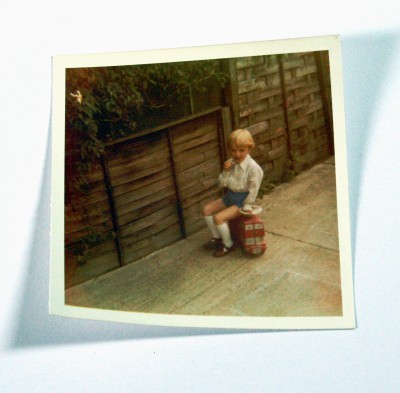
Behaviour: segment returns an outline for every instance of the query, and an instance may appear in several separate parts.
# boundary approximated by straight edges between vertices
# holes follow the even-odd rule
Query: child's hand
[[[226,160],[223,166],[223,168],[225,171],[229,171],[232,167],[233,165],[232,161],[228,160],[227,162]]]
[[[250,214],[254,213],[253,212],[252,206],[249,204],[244,204],[244,205],[242,209],[243,212]]]

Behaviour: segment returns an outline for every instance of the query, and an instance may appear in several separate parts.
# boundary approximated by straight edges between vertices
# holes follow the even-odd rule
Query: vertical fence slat
[[[111,216],[113,225],[113,229],[116,235],[115,235],[114,239],[117,249],[119,265],[122,266],[125,264],[123,248],[121,238],[120,229],[114,196],[107,160],[106,153],[104,152],[101,157],[101,163],[103,170],[104,179],[106,187],[110,209]]]
[[[170,160],[172,172],[172,174],[174,181],[175,192],[177,197],[177,201],[176,203],[179,222],[181,233],[183,238],[187,238],[187,233],[185,223],[183,212],[181,195],[180,194],[180,188],[178,184],[178,179],[177,179],[175,163],[173,143],[170,130],[168,128],[167,133],[167,137],[170,156]]]
[[[289,161],[289,168],[292,172],[295,167],[293,157],[290,124],[289,124],[287,91],[286,90],[284,73],[283,64],[283,55],[278,55],[279,72],[280,78],[281,89],[283,98],[283,108],[284,112],[285,126],[287,134],[287,150]]]
[[[220,147],[219,147],[221,154],[221,167],[223,166],[223,162],[227,159],[228,143],[230,133],[231,135],[232,129],[232,121],[231,112],[229,107],[223,107],[221,110],[221,117],[222,122],[221,127],[222,129],[220,133],[219,132],[220,138]]]
[[[235,129],[239,128],[240,120],[239,111],[240,113],[239,106],[238,85],[236,59],[228,59],[225,65],[225,71],[229,76],[229,81],[228,85],[226,89],[226,104],[232,108],[233,118],[233,126]]]
[[[327,78],[324,70],[322,58],[322,52],[314,52],[315,59],[317,67],[318,72],[317,73],[320,86],[323,105],[323,110],[324,116],[326,120],[326,126],[328,134],[328,138],[329,150],[331,154],[334,154],[333,126],[333,122],[329,108],[330,108],[330,101],[328,97],[327,88]]]

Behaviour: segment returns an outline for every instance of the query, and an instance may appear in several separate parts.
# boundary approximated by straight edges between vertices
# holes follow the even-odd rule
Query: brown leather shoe
[[[203,248],[207,250],[215,250],[219,248],[222,244],[222,239],[220,238],[212,238],[209,242],[204,245]]]
[[[221,257],[222,257],[228,254],[232,251],[234,250],[235,246],[235,244],[234,244],[230,247],[229,248],[222,244],[221,247],[220,247],[214,252],[213,256],[218,258]]]

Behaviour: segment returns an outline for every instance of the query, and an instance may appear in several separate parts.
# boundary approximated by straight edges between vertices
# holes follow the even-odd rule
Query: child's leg
[[[207,205],[203,208],[203,215],[206,223],[211,232],[214,239],[216,239],[221,238],[221,237],[215,225],[214,220],[213,214],[225,208],[225,206],[222,201],[222,199],[219,199]]]
[[[225,204],[222,201],[222,199],[218,199],[218,200],[212,202],[207,205],[203,208],[203,216],[211,216],[216,213],[226,208]]]
[[[214,222],[219,233],[222,239],[224,245],[226,249],[230,249],[233,245],[233,243],[230,232],[229,226],[227,221],[232,220],[240,216],[239,207],[234,205],[224,209],[214,215]]]
[[[240,209],[238,206],[234,205],[229,207],[228,207],[214,214],[214,221],[216,225],[220,225],[236,218],[240,216]]]

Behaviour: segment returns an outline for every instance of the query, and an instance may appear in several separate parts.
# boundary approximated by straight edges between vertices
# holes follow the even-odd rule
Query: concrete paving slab
[[[301,174],[291,181],[278,187],[270,194],[265,196],[260,203],[264,210],[263,216],[268,232],[277,234],[338,251],[338,227],[337,218],[335,173],[333,164],[320,164]]]
[[[312,280],[299,274],[287,272],[276,281],[259,289],[258,291],[249,295],[235,306],[236,310],[240,311],[242,315],[295,317],[296,316],[336,316],[341,315],[341,292],[340,288],[320,281]]]
[[[318,313],[322,315],[341,315],[340,271],[337,252],[279,236],[268,234],[268,255],[259,258],[249,259],[245,256],[247,263],[241,265],[224,279],[207,288],[198,296],[194,298],[189,297],[188,303],[175,309],[175,314],[230,315],[257,315],[259,307],[266,313],[262,316],[274,316],[268,313],[275,310],[276,297],[267,297],[262,299],[263,306],[258,305],[259,298],[251,296],[263,288],[275,288],[273,284],[289,274],[297,276],[296,282],[304,280],[306,288],[309,284],[324,288],[333,288],[333,293],[335,308],[332,304],[329,309],[324,309],[322,304],[318,306],[308,302],[307,307],[309,314]],[[291,281],[286,281],[287,288],[282,284],[278,287],[282,298],[279,303],[287,302],[292,303],[292,299],[285,300],[286,296],[291,290]],[[254,302],[252,314],[248,314],[249,309],[240,307],[244,298],[250,302]],[[293,308],[289,303],[288,316]]]

